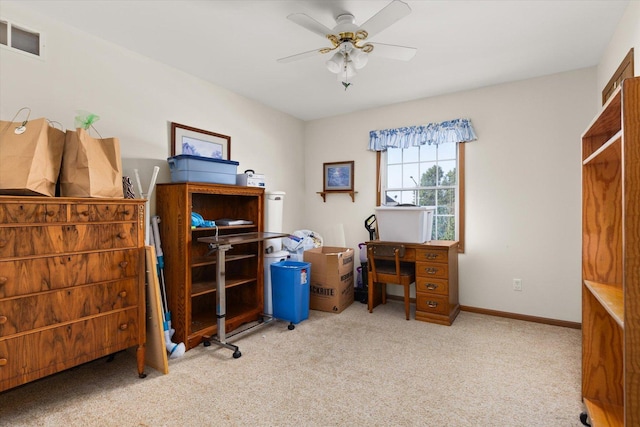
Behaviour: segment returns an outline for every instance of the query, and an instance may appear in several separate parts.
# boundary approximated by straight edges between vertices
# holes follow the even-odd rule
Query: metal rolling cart
[[[233,355],[234,359],[242,356],[238,346],[226,342],[227,338],[225,328],[226,309],[225,264],[226,252],[231,249],[233,244],[242,244],[262,241],[275,238],[279,238],[289,236],[285,233],[263,232],[252,232],[248,233],[222,235],[210,236],[198,238],[197,241],[208,244],[211,251],[216,251],[216,312],[217,332],[215,336],[205,338],[204,345],[207,346],[212,343],[229,349],[234,351]],[[229,336],[237,336],[259,326],[263,326],[269,323],[262,321]]]

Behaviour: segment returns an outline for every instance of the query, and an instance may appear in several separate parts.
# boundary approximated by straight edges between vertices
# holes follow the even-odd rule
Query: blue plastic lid
[[[230,160],[226,160],[213,158],[205,157],[190,155],[181,154],[176,156],[170,157],[167,160],[170,164],[172,160],[174,161],[183,160],[194,160],[228,164],[238,166],[240,162]]]

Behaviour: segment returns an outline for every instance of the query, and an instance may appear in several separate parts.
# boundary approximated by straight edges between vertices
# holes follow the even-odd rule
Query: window
[[[433,226],[433,239],[438,240],[456,240],[460,242],[459,250],[463,253],[464,243],[464,144],[454,143],[412,146],[405,148],[389,148],[383,152],[378,152],[380,192],[380,204],[405,204],[436,207]]]
[[[475,141],[477,138],[470,119],[461,118],[438,123],[430,123],[423,125],[370,131],[368,149],[377,152],[377,205],[394,203],[436,207],[433,228],[433,238],[440,240],[457,240],[459,253],[464,251],[464,162],[465,142]]]

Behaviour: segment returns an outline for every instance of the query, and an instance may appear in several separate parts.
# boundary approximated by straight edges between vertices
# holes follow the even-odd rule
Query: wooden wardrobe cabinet
[[[640,426],[640,78],[625,79],[620,87],[610,98],[582,136],[582,369],[582,395],[592,426]]]
[[[166,289],[173,327],[175,331],[173,342],[184,342],[187,350],[199,345],[203,338],[215,335],[217,331],[216,320],[216,254],[211,252],[207,244],[196,241],[201,237],[213,236],[217,231],[220,235],[263,231],[264,199],[264,188],[187,182],[181,183],[158,184],[156,190],[156,210],[160,220],[160,233],[164,257]],[[263,242],[235,244],[227,253],[225,266],[226,312],[225,330],[229,332],[246,323],[261,320],[264,301]],[[240,219],[251,221],[251,225],[233,226],[220,226],[216,229],[204,227],[191,228],[191,212],[199,213],[205,220]]]
[[[136,345],[138,374],[144,377],[145,311],[144,200],[0,196],[0,391],[5,390]]]

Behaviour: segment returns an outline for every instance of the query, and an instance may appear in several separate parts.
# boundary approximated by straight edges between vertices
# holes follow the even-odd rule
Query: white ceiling
[[[353,14],[360,25],[388,4],[390,0],[295,1],[243,0],[228,1],[208,0],[153,1],[149,0],[69,0],[19,0],[17,6],[29,8],[112,42],[304,120],[316,119],[395,103],[593,66],[598,63],[629,1],[605,0],[542,0],[458,1],[405,0],[412,10],[410,14],[372,38],[376,42],[416,47],[417,55],[410,62],[396,61],[371,55],[368,64],[360,72],[347,92],[325,66],[326,55],[322,55],[287,64],[277,63],[276,59],[330,45],[328,41],[285,18],[290,14],[302,11],[329,28],[335,27],[335,16],[345,12]]]

